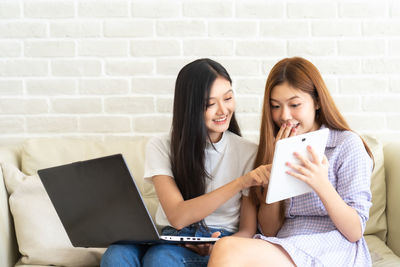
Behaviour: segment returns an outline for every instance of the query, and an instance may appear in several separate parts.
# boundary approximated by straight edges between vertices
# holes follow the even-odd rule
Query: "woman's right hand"
[[[283,139],[294,136],[297,134],[297,126],[299,125],[297,121],[291,120],[287,120],[281,125],[280,129],[277,134],[275,138],[274,145],[275,146],[277,142],[278,141],[282,139]]]
[[[267,165],[262,165],[246,174],[238,178],[240,180],[243,189],[248,188],[254,186],[264,186],[268,185],[271,168],[271,164]]]
[[[276,146],[277,141],[294,136],[297,134],[297,127],[299,123],[297,121],[293,120],[287,120],[281,125],[280,129],[275,137],[273,151],[275,148],[275,144]],[[259,203],[264,203],[265,201],[268,188],[268,183],[265,184],[255,189],[255,193]],[[269,166],[268,181],[269,181],[270,172],[271,170],[272,164],[268,165],[263,165],[265,166]]]

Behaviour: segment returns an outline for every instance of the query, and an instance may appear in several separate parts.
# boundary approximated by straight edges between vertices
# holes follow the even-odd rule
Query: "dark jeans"
[[[115,267],[130,266],[177,266],[193,267],[196,266],[207,266],[209,256],[201,256],[191,250],[181,246],[173,244],[167,244],[163,243],[150,246],[137,244],[114,244],[109,247],[104,254],[101,260],[101,267],[107,267],[111,266]],[[232,235],[232,233],[223,229],[208,228],[208,231],[203,228],[186,227],[181,230],[177,230],[171,227],[165,227],[162,231],[163,235],[189,236],[202,237],[210,237],[212,233],[217,231],[221,232],[220,237]]]

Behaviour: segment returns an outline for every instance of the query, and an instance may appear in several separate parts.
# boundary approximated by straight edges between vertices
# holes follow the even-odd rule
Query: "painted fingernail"
[[[300,155],[296,152],[292,153],[296,156]]]
[[[311,146],[309,145],[308,144],[307,149],[311,150]]]

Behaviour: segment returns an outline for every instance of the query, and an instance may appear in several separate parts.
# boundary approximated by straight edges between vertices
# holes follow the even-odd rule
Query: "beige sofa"
[[[17,266],[38,266],[51,265],[62,266],[97,266],[104,249],[73,248],[36,174],[37,169],[53,166],[70,162],[118,153],[122,153],[127,161],[129,166],[144,197],[147,206],[153,216],[158,202],[152,186],[142,181],[145,145],[149,138],[113,138],[109,137],[106,141],[71,138],[31,139],[19,145],[5,146],[0,146],[0,176],[0,239],[0,266],[4,267]],[[369,143],[375,157],[375,168],[371,183],[371,187],[373,194],[373,204],[365,233],[365,237],[369,246],[374,266],[400,266],[400,211],[399,207],[400,203],[400,141],[387,143],[383,146],[376,140],[366,135],[365,140]]]

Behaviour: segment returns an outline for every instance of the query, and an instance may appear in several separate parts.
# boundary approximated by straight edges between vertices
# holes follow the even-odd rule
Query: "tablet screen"
[[[311,161],[311,156],[306,147],[309,145],[315,150],[321,161],[324,153],[329,133],[328,127],[323,129],[280,140],[276,143],[271,172],[266,199],[266,203],[270,204],[271,203],[292,197],[313,191],[312,188],[302,181],[286,173],[287,170],[293,170],[290,167],[286,166],[286,162],[296,163],[296,164],[300,163],[298,159],[294,157],[293,153],[297,152],[301,155],[310,159]]]

